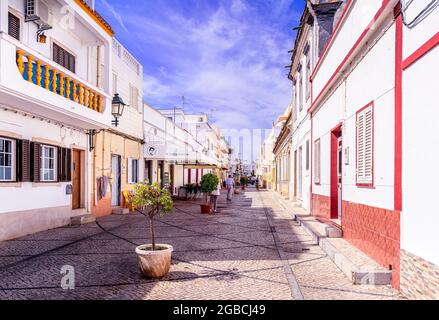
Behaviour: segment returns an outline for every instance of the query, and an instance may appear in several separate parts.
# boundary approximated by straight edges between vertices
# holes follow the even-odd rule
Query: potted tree
[[[219,182],[219,178],[214,174],[210,173],[205,175],[204,175],[201,180],[200,186],[201,188],[201,192],[203,192],[205,197],[205,203],[201,205],[201,210],[202,214],[210,214],[212,210],[212,208],[210,204],[209,203],[208,198],[211,193],[217,189]]]
[[[146,277],[160,279],[164,277],[170,270],[173,247],[166,244],[156,244],[155,238],[154,221],[157,216],[162,217],[172,211],[173,205],[172,198],[168,190],[162,189],[156,184],[139,183],[135,188],[131,197],[131,201],[135,209],[140,213],[148,217],[150,224],[150,228],[151,244],[145,244],[137,247],[135,250],[139,258],[139,265],[142,272]]]
[[[246,190],[244,189],[247,187],[249,180],[247,176],[242,176],[240,179],[240,183],[242,187],[242,190]]]

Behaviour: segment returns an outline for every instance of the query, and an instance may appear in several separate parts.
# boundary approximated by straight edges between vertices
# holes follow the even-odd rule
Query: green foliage
[[[205,175],[204,175],[201,180],[201,191],[206,194],[210,194],[211,193],[217,189],[219,182],[219,178],[214,174],[210,173]]]
[[[135,208],[139,211],[143,213],[148,213],[150,216],[158,214],[161,216],[163,216],[172,211],[173,203],[171,195],[168,190],[160,188],[157,183],[153,184],[141,183],[134,187],[134,192],[131,197],[131,201]]]
[[[242,176],[240,180],[240,184],[244,186],[247,186],[249,181],[248,177],[246,176]]]
[[[130,203],[135,207],[137,211],[143,214],[148,216],[150,220],[150,228],[152,244],[152,250],[154,251],[161,248],[157,248],[156,245],[154,227],[154,218],[158,215],[162,217],[171,212],[173,207],[173,203],[171,193],[166,189],[161,189],[157,183],[153,184],[144,183],[140,183],[134,187],[134,191],[130,198]]]

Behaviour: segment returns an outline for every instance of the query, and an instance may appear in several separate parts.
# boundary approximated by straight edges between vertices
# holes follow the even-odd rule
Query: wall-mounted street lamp
[[[119,124],[119,119],[123,114],[124,108],[126,105],[123,101],[119,94],[115,94],[112,101],[112,114],[114,118],[114,119],[112,122],[113,125],[117,127]]]
[[[88,135],[89,143],[89,151],[92,152],[95,148],[95,136],[96,136],[103,130],[96,131],[98,130],[88,130],[86,134]]]

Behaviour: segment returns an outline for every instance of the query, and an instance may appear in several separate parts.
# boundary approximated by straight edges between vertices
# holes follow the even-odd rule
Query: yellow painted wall
[[[111,163],[112,155],[117,155],[121,156],[121,188],[122,192],[131,190],[134,186],[133,184],[128,184],[128,158],[139,159],[139,167],[143,157],[141,153],[142,147],[140,143],[104,130],[95,137],[94,168],[93,185],[93,198],[95,198],[96,179],[103,176],[108,176],[113,179],[111,167]],[[102,200],[95,204],[95,210],[99,213],[96,215],[103,215],[111,213],[111,201],[105,200],[107,201]],[[107,192],[107,198],[109,195],[111,200],[111,188],[109,185]],[[139,180],[141,181],[143,176],[143,172],[139,172]]]

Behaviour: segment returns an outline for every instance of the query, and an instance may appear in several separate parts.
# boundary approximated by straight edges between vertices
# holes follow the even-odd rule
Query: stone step
[[[391,285],[392,272],[382,267],[361,251],[359,250],[342,238],[342,233],[339,228],[325,224],[311,218],[304,218],[300,216],[295,216],[296,221],[303,226],[316,242],[330,258],[341,271],[351,280],[353,284],[360,285]]]
[[[343,238],[342,229],[331,224],[322,223],[315,218],[309,215],[306,211],[301,208],[294,207],[287,203],[278,196],[281,206],[286,210],[292,214],[294,219],[312,236],[316,244],[318,244],[334,263],[350,280],[353,284],[362,285],[391,285],[392,271],[382,267],[375,261],[344,239]]]
[[[71,225],[74,226],[78,226],[96,222],[96,217],[90,214],[84,214],[82,215],[81,215],[74,217],[71,218]]]
[[[112,209],[112,214],[115,215],[127,215],[131,212],[130,211],[128,208],[116,207]]]

